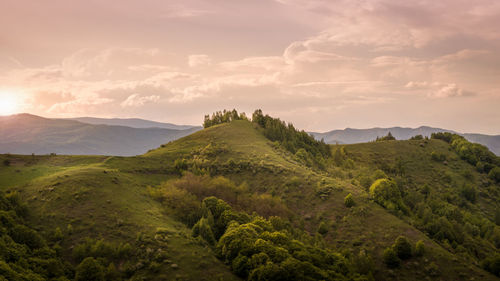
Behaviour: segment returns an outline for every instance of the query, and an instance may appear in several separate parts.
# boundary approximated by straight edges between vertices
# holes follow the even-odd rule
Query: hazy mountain
[[[154,127],[159,128],[181,130],[185,130],[195,128],[197,127],[201,129],[202,128],[198,126],[182,125],[177,125],[175,124],[158,122],[147,120],[135,118],[128,118],[124,119],[118,118],[106,118],[84,117],[80,117],[78,118],[70,118],[67,120],[73,120],[89,124],[102,125],[125,126],[135,128],[152,128]]]
[[[361,143],[373,141],[378,137],[386,136],[390,132],[397,140],[405,140],[417,135],[429,136],[433,133],[438,132],[450,132],[459,134],[464,136],[467,140],[485,145],[493,152],[498,155],[500,155],[500,135],[493,136],[481,134],[463,134],[444,129],[425,126],[423,126],[416,128],[404,128],[400,127],[384,128],[356,129],[347,128],[343,130],[335,130],[323,133],[310,133],[317,139],[323,139],[327,143],[333,144],[335,143],[344,144]]]
[[[51,153],[75,155],[107,155],[128,156],[142,154],[165,143],[190,134],[200,129],[196,127],[185,130],[158,128],[135,128],[123,126],[99,125],[88,124],[73,120],[61,119],[50,119],[28,114],[20,114],[10,116],[0,117],[0,153],[27,154],[46,154]]]

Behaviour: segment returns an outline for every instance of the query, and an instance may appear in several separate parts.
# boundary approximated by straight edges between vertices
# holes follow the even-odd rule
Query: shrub
[[[318,228],[317,232],[322,235],[324,235],[328,233],[329,229],[329,227],[327,223],[325,222],[321,222]]]
[[[432,160],[437,161],[441,161],[441,162],[446,160],[446,156],[445,155],[441,153],[436,153],[434,150],[431,154],[431,156]]]
[[[209,243],[210,245],[214,245],[216,241],[215,240],[214,235],[208,221],[209,220],[205,218],[201,218],[193,227],[192,231],[192,235],[193,237],[197,237],[199,236]]]
[[[404,213],[408,213],[408,207],[404,204],[402,200],[400,191],[396,184],[395,180],[389,179],[379,179],[370,186],[369,192],[374,201],[381,205],[386,209],[395,211],[400,210]]]
[[[486,270],[490,272],[495,275],[500,277],[500,254],[496,254],[496,255],[489,257],[485,259],[481,262],[481,266]]]
[[[425,246],[423,241],[421,240],[420,240],[416,243],[415,250],[415,255],[418,256],[423,256],[425,252]]]
[[[500,167],[495,167],[489,171],[488,176],[491,180],[493,180],[497,182],[500,182]]]
[[[353,197],[351,193],[350,193],[344,198],[344,202],[345,206],[349,208],[354,206],[355,204]]]
[[[399,266],[400,262],[400,260],[397,255],[395,251],[391,248],[386,248],[383,254],[383,260],[387,267],[391,268],[395,268]]]
[[[412,247],[407,238],[403,236],[399,236],[396,240],[394,246],[394,250],[399,258],[403,260],[410,258],[412,255]]]
[[[461,194],[464,198],[472,203],[475,203],[476,201],[477,193],[475,188],[471,185],[463,185],[460,191]]]
[[[76,270],[75,281],[103,281],[105,280],[104,271],[103,267],[93,258],[91,257],[87,257],[77,266]]]
[[[14,241],[21,244],[25,244],[32,249],[42,248],[45,244],[45,242],[39,234],[35,231],[23,225],[17,225],[11,229],[11,233],[10,235]]]

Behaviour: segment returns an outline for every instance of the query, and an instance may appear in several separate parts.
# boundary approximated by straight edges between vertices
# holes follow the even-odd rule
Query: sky
[[[250,114],[258,108],[271,115],[287,121],[304,130],[322,132],[336,129],[402,126],[406,127],[433,126],[464,132],[500,134],[500,0],[411,0],[189,0],[181,1],[159,0],[48,0],[44,1],[0,0],[0,115],[25,112],[48,117],[134,117],[180,124],[201,124],[204,115],[217,110],[235,108]]]

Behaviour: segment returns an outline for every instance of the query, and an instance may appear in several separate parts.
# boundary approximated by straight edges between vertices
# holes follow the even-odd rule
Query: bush
[[[490,272],[495,275],[500,277],[500,254],[496,254],[496,255],[489,257],[485,259],[481,262],[482,267],[486,270]]]
[[[431,154],[432,161],[433,160],[439,162],[445,161],[446,160],[446,156],[445,155],[441,153],[437,153],[433,151]]]
[[[407,238],[403,236],[399,236],[396,240],[394,246],[394,250],[399,258],[403,260],[410,258],[412,255],[412,247]]]
[[[425,246],[423,241],[421,240],[420,240],[416,243],[415,250],[415,255],[418,256],[423,256],[425,252]]]
[[[317,232],[322,235],[324,235],[328,233],[329,229],[329,227],[327,223],[325,222],[321,222],[318,228]]]
[[[465,185],[461,188],[460,192],[463,197],[467,200],[472,203],[475,203],[476,201],[477,193],[475,188],[471,185]]]
[[[214,245],[216,241],[215,240],[214,235],[208,221],[209,220],[205,218],[201,218],[193,227],[192,231],[192,235],[193,237],[197,237],[199,236],[209,243],[210,245]]]
[[[35,231],[23,225],[16,225],[15,227],[11,229],[11,233],[10,235],[14,241],[21,244],[25,244],[32,249],[37,249],[43,247],[45,244],[45,242],[39,234]]]
[[[397,255],[395,251],[391,248],[386,248],[383,254],[383,260],[387,267],[391,268],[395,268],[399,266],[400,262],[400,260]]]
[[[105,275],[103,267],[93,258],[91,257],[87,257],[77,266],[76,270],[75,281],[104,281],[105,279]]]
[[[355,204],[353,197],[351,193],[350,193],[344,198],[344,202],[345,206],[349,208],[354,206]]]
[[[408,213],[408,207],[404,204],[402,200],[400,191],[395,181],[391,179],[378,179],[370,186],[369,192],[374,201],[381,205],[385,208],[393,211],[400,210],[404,213]]]
[[[488,176],[491,180],[493,180],[497,182],[500,182],[500,167],[495,167],[489,171]]]

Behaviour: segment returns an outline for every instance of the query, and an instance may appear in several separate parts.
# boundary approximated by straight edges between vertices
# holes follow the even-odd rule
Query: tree
[[[403,203],[401,198],[401,194],[399,189],[397,186],[395,181],[391,179],[377,179],[370,187],[369,192],[372,198],[378,203],[386,208],[391,209],[401,209],[405,210],[406,208]]]
[[[396,138],[391,134],[393,133],[389,132],[388,133],[386,136],[382,137],[378,137],[377,136],[376,141],[385,141],[396,140]]]
[[[103,267],[92,257],[87,257],[77,266],[76,270],[75,281],[103,281],[105,280],[104,271]]]
[[[390,247],[388,248],[386,248],[383,254],[383,259],[386,266],[390,268],[394,268],[398,267],[400,263],[400,259],[398,257],[395,251]]]
[[[202,218],[193,226],[192,233],[193,237],[201,236],[199,237],[201,237],[211,245],[214,245],[216,241],[215,240],[212,230],[206,218]]]
[[[399,258],[403,260],[410,258],[412,255],[412,247],[407,238],[403,236],[399,236],[396,240],[394,246],[394,250]]]
[[[355,205],[355,203],[353,197],[351,193],[350,193],[344,198],[344,202],[345,206],[349,208]]]

